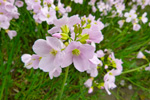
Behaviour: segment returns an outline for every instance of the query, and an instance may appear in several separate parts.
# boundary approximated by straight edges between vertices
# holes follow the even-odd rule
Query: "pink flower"
[[[72,8],[69,6],[66,7],[66,12],[71,12]]]
[[[87,69],[87,73],[89,73],[91,77],[95,77],[99,74],[98,73],[97,67],[99,63],[102,67],[102,65],[103,63],[98,59],[96,53],[91,60],[90,58],[89,61],[89,68]]]
[[[39,63],[39,68],[43,70],[45,72],[49,72],[49,73],[52,79],[54,75],[55,76],[58,76],[59,73],[59,76],[61,71],[60,68],[61,64],[63,55],[61,51],[63,48],[63,43],[58,39],[54,37],[46,37],[46,40],[40,39],[36,41],[35,42],[33,46],[33,51],[38,55],[42,57],[40,62]]]
[[[85,86],[90,88],[92,86],[93,78],[89,78],[84,84]]]
[[[111,57],[114,62],[115,60],[116,67],[115,65],[116,69],[112,69],[111,71],[114,76],[117,76],[121,74],[123,69],[122,65],[123,63],[121,59],[116,59],[113,52],[112,52],[110,56],[108,57]]]
[[[104,65],[106,66],[103,68],[108,69],[108,65]]]
[[[14,39],[12,38],[15,37],[17,34],[17,32],[13,30],[6,30],[7,33],[10,39]]]
[[[135,31],[139,31],[141,27],[139,24],[135,23],[133,25],[133,30]]]
[[[140,50],[137,56],[137,58],[141,59],[139,58],[145,58],[145,56]]]
[[[90,87],[88,91],[89,94],[93,92],[93,87]]]
[[[103,35],[99,29],[98,25],[94,24],[92,24],[90,29],[84,29],[82,30],[82,34],[88,34],[89,35],[89,39],[86,41],[91,42],[89,41],[93,42],[92,41],[96,43],[100,43],[103,39],[104,38]]]
[[[40,57],[37,55],[35,55],[25,54],[21,56],[22,63],[23,62],[26,64],[24,66],[28,69],[32,68],[33,67],[35,69],[37,69],[39,65]]]
[[[129,13],[127,11],[124,15],[126,18],[126,22],[130,22],[134,19],[137,18],[136,11],[132,9],[131,9]]]
[[[118,20],[118,22],[120,29],[123,25],[125,21],[124,20],[120,20],[119,22]]]
[[[100,58],[104,56],[105,55],[103,51],[102,50],[98,50],[97,52],[97,56]]]
[[[10,24],[9,21],[8,17],[4,15],[1,15],[0,13],[0,28],[7,29],[8,29]]]
[[[65,25],[66,25],[70,28],[73,27],[74,24],[80,23],[80,17],[79,19],[78,15],[73,15],[75,16],[67,17],[66,15],[64,16],[60,19],[56,19],[54,20],[55,24],[54,22],[55,27],[54,27],[49,30],[48,29],[48,33],[52,34],[55,33],[59,32],[60,31],[62,26]]]
[[[147,13],[146,11],[142,16],[141,19],[144,24],[147,22],[148,22],[148,18],[146,17]]]
[[[62,67],[66,67],[73,63],[76,69],[81,72],[86,71],[89,67],[89,59],[91,59],[94,55],[95,48],[93,46],[86,44],[82,44],[79,42],[72,41],[66,48],[64,52],[65,53],[64,58],[62,65]]]
[[[39,18],[41,21],[45,21],[49,24],[53,24],[53,20],[56,19],[56,11],[54,9],[50,9],[47,7],[45,7],[41,9],[41,13],[39,13]]]
[[[18,7],[22,7],[24,3],[21,1],[19,0],[15,2],[15,5]]]
[[[104,77],[104,87],[108,94],[110,95],[112,93],[108,90],[110,89],[112,89],[116,88],[115,81],[115,77],[110,70],[108,73],[107,71],[107,73]]]

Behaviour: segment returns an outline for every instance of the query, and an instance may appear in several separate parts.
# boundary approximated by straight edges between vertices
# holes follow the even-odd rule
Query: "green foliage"
[[[40,38],[45,38],[47,31],[47,27],[46,23],[40,24],[36,24],[33,19],[31,14],[27,11],[25,6],[21,8],[19,8],[20,18],[11,22],[10,30],[11,29],[17,30],[18,35],[11,41],[3,29],[0,33],[0,100],[56,100],[60,92],[62,83],[65,76],[64,69],[62,74],[58,78],[50,79],[48,73],[44,73],[39,69],[35,70],[31,69],[29,70],[23,67],[24,66],[20,59],[21,55],[25,53],[33,54],[32,47],[34,41]],[[128,96],[125,93],[132,90],[128,90],[128,85],[132,83],[133,89],[131,94],[127,100],[139,100],[139,99],[143,100],[150,99],[150,94],[149,96],[150,90],[150,71],[146,71],[140,70],[139,71],[121,75],[116,78],[116,82],[119,87],[112,92],[112,96],[108,96],[104,90],[94,89],[94,93],[88,95],[88,89],[82,84],[90,77],[85,73],[81,73],[77,71],[73,68],[70,68],[69,73],[63,95],[62,96],[63,100],[111,100],[108,98],[114,98],[114,100],[124,100],[124,96]],[[117,22],[120,18],[113,18],[115,19],[103,17],[102,18],[103,23],[109,23],[109,26],[103,29],[102,32],[104,36],[104,40],[99,44],[97,44],[98,49],[103,49],[108,48],[115,52],[116,58],[122,59],[124,63],[123,65],[124,71],[128,71],[128,70],[142,66],[145,62],[141,61],[141,60],[137,62],[136,56],[138,52],[146,49],[150,50],[150,29],[146,23],[146,25],[142,25],[142,29],[138,32],[132,31],[132,27],[128,25],[124,25],[127,26],[120,29],[119,30]],[[71,4],[69,0],[64,0],[65,5],[69,5],[70,3],[72,8],[72,12],[68,14],[70,16],[74,14],[79,14],[80,16],[87,15],[91,14],[90,6],[87,6],[87,1],[82,5],[73,3]],[[119,84],[121,80],[125,80],[126,83],[124,87],[120,86]],[[99,14],[97,11],[94,15],[96,16],[96,19],[99,18]],[[150,17],[150,13],[148,13],[149,18]],[[98,80],[102,80],[101,78]]]

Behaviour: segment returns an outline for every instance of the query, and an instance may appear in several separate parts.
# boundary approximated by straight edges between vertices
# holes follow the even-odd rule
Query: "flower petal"
[[[46,54],[50,54],[49,53],[52,48],[47,44],[46,40],[40,39],[39,39],[36,41],[35,42],[32,48],[33,48],[33,51],[40,56],[43,56],[41,57],[46,56],[48,55]]]
[[[39,68],[43,70],[44,72],[48,72],[54,70],[55,66],[53,63],[54,61],[54,57],[55,56],[49,55],[45,57],[42,57],[42,58],[39,64]]]

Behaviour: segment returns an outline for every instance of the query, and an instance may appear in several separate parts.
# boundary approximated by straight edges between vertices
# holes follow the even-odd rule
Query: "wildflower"
[[[43,70],[45,72],[49,72],[51,80],[53,77],[54,76],[58,76],[59,73],[59,76],[61,71],[60,66],[62,61],[62,57],[63,55],[61,51],[63,48],[63,43],[58,39],[54,37],[46,37],[46,40],[40,39],[36,41],[35,42],[33,46],[33,51],[38,55],[42,57],[39,63],[39,68]]]
[[[7,33],[10,39],[14,39],[12,38],[15,37],[17,34],[17,32],[13,30],[6,30]]]
[[[134,19],[137,18],[136,11],[132,9],[133,10],[130,10],[129,14],[127,11],[124,15],[126,18],[126,22],[130,22]]]
[[[137,58],[141,59],[140,58],[146,59],[145,58],[145,56],[140,50],[137,56]]]
[[[21,1],[19,0],[15,2],[15,5],[18,7],[22,7],[24,3]]]
[[[94,77],[89,78],[84,84],[85,86],[90,88],[92,86],[93,78]]]
[[[28,69],[32,68],[37,69],[39,66],[40,56],[36,55],[25,54],[21,56],[22,63],[23,62],[26,64],[24,66]]]
[[[72,41],[66,48],[64,51],[65,55],[64,54],[64,59],[62,65],[63,68],[68,66],[73,63],[75,67],[78,71],[82,72],[88,69],[89,67],[89,59],[91,59],[94,55],[95,48],[93,46],[86,44],[82,44],[79,42]]]
[[[89,94],[93,92],[93,87],[90,87],[88,91]]]
[[[123,25],[125,21],[124,20],[120,20],[119,22],[118,20],[118,22],[120,29]]]
[[[139,24],[135,23],[133,25],[133,30],[137,31],[140,30],[141,26]]]
[[[144,24],[148,21],[148,18],[146,17],[147,13],[145,12],[140,19],[141,19]]]
[[[115,77],[110,70],[108,73],[107,71],[107,73],[104,77],[104,87],[108,94],[110,95],[112,93],[108,90],[110,89],[112,89],[116,88],[115,81]]]

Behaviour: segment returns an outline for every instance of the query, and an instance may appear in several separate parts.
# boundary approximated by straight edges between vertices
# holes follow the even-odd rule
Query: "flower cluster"
[[[1,0],[0,3],[0,30],[1,28],[6,30],[6,33],[8,33],[8,35],[10,38],[11,39],[18,34],[15,32],[17,31],[9,30],[8,29],[10,25],[10,21],[13,19],[18,19],[20,14],[19,15],[18,8],[15,6],[21,7],[23,6],[23,2],[18,0],[16,2],[13,0]],[[15,5],[14,4],[15,2]]]
[[[144,25],[147,21],[148,23],[148,18],[146,17],[147,13],[146,12],[141,16],[138,18],[135,10],[131,9],[130,12],[126,12],[124,15],[124,16],[126,19],[126,20],[122,20],[118,21],[119,26],[120,24],[120,29],[122,27],[125,21],[128,22],[126,23],[132,22],[133,28],[134,31],[138,31],[141,27],[140,24],[137,24],[141,21]]]
[[[92,7],[92,11],[95,12],[97,11],[101,13],[100,15],[103,16],[105,16],[109,18],[113,17],[111,18],[117,17],[121,18],[118,22],[120,28],[122,28],[122,27],[125,21],[126,22],[128,23],[131,22],[133,26],[133,30],[135,31],[139,31],[141,28],[141,21],[144,25],[145,24],[148,22],[148,18],[145,16],[147,16],[147,12],[144,12],[142,16],[141,14],[137,12],[137,11],[140,6],[143,10],[146,6],[150,5],[150,1],[148,0],[133,0],[127,5],[125,5],[125,0],[108,0],[104,1],[100,0],[99,2],[96,2],[96,0],[90,0],[89,5],[93,6]],[[125,13],[125,8],[127,7],[131,9],[130,10],[129,12],[126,11]],[[129,4],[129,7],[128,6]]]
[[[85,82],[84,85],[89,88],[89,93],[93,93],[92,92],[95,86],[96,87],[100,89],[105,89],[109,95],[111,94],[109,90],[112,89],[116,88],[117,87],[115,83],[115,76],[117,76],[121,74],[123,69],[122,64],[123,63],[121,59],[117,59],[114,57],[114,53],[112,51],[109,55],[105,54],[104,53],[102,50],[98,50],[100,51],[97,51],[98,58],[100,58],[102,62],[101,63],[99,67],[98,68],[99,70],[103,70],[105,72],[102,74],[106,74],[104,75],[104,79],[103,82],[98,82],[99,80],[98,78],[98,81],[96,77],[94,80],[94,77],[92,77]],[[108,52],[107,48],[105,51],[106,52]],[[101,75],[100,77],[102,77]]]
[[[84,16],[80,18],[78,15],[76,15],[69,17],[65,14],[62,18],[58,19],[54,19],[54,27],[53,27],[47,32],[52,36],[47,36],[46,39],[47,40],[41,39],[36,40],[33,46],[33,50],[36,54],[31,55],[29,54],[25,54],[21,57],[23,62],[25,63],[25,67],[29,69],[32,68],[36,69],[39,68],[45,72],[49,72],[49,75],[51,79],[54,77],[58,77],[62,72],[62,68],[69,67],[72,63],[76,69],[80,72],[87,72],[92,78],[91,80],[98,76],[99,72],[98,71],[99,67],[103,67],[103,62],[105,63],[102,58],[105,55],[102,50],[100,50],[96,51],[96,47],[95,43],[99,43],[103,40],[103,36],[101,32],[101,31],[104,27],[104,24],[99,20],[101,19],[95,20],[95,16],[89,15],[88,17]],[[106,71],[108,71],[104,77],[104,86],[103,86],[108,92],[110,95],[109,89],[113,89],[115,85],[112,86],[113,83],[114,85],[115,79],[112,81],[109,79],[118,75],[122,72],[122,61],[115,58],[113,53],[110,53],[108,61],[111,63],[108,63],[108,67],[104,69],[106,69],[113,64],[114,69],[108,70]],[[92,83],[91,81],[90,85],[86,84],[91,88]],[[107,73],[111,73],[111,75],[109,74]]]
[[[65,8],[64,9],[64,4],[61,3],[61,0],[58,0],[57,5],[58,6],[55,6],[54,1],[55,0],[43,0],[43,2],[40,0],[25,0],[25,1],[27,5],[27,10],[28,10],[32,11],[30,12],[33,13],[33,17],[37,23],[43,23],[41,22],[46,21],[48,25],[49,24],[54,24],[54,19],[57,19],[56,12],[57,10],[59,14],[59,15],[63,15],[71,11],[71,8],[69,6]]]

